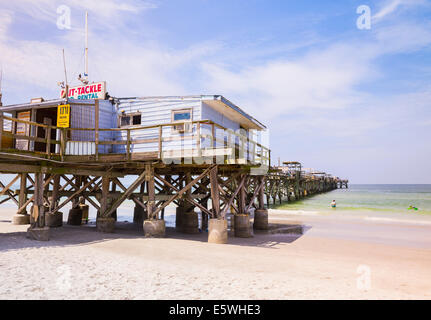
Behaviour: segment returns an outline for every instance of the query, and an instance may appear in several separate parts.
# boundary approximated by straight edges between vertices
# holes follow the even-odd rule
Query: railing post
[[[45,134],[46,142],[46,148],[47,158],[50,159],[51,157],[51,130],[52,130],[51,126],[47,126]]]
[[[216,158],[215,151],[217,143],[216,138],[215,128],[215,124],[213,122],[211,126],[212,134],[212,147],[213,159],[213,163],[216,164]]]
[[[201,124],[199,121],[197,124],[197,129],[196,136],[197,134],[196,141],[197,151],[197,155],[200,159],[202,157],[201,144]]]
[[[246,164],[246,155],[244,139],[243,132],[245,130],[241,130],[240,133],[239,139],[240,149],[240,164]]]
[[[66,129],[62,128],[60,131],[60,153],[61,161],[64,161],[65,152],[66,148]]]
[[[229,157],[228,155],[228,164],[235,164],[236,156],[236,148],[235,141],[232,141],[232,134],[231,130],[228,130],[228,135],[227,140],[228,144],[228,148],[231,149],[231,153]]]
[[[272,166],[271,165],[271,150],[269,149],[267,150],[268,154],[268,167]]]
[[[154,215],[155,207],[155,183],[154,168],[151,164],[146,164],[145,169],[145,179],[147,183],[148,197],[147,207],[148,219],[152,220],[155,219],[157,220],[157,216]]]
[[[96,162],[99,158],[99,153],[98,149],[99,143],[99,101],[97,98],[95,101],[95,154]]]
[[[159,132],[158,143],[159,155],[159,159],[163,158],[162,157],[162,147],[163,131],[163,127],[161,126],[159,126]]]
[[[210,184],[211,200],[213,209],[212,214],[213,212],[213,218],[220,218],[220,197],[218,179],[218,168],[219,167],[215,166],[211,169],[210,174]]]
[[[130,144],[131,146],[131,134],[130,129],[127,129],[127,160],[130,161],[131,159]]]

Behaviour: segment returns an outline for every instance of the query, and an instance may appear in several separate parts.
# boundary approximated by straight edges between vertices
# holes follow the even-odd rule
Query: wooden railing
[[[194,142],[192,158],[201,156],[205,153],[210,155],[212,150],[215,157],[217,153],[213,150],[232,150],[236,163],[245,164],[249,163],[269,165],[270,161],[270,149],[260,143],[250,139],[244,134],[223,127],[209,120],[194,121],[190,122],[161,124],[148,126],[135,126],[123,128],[98,128],[98,123],[96,122],[95,128],[62,128],[9,117],[0,113],[0,150],[12,153],[30,152],[10,147],[2,146],[2,137],[29,141],[29,150],[34,150],[34,146],[30,147],[30,142],[39,142],[46,145],[45,151],[29,151],[47,159],[58,159],[62,161],[71,154],[66,154],[68,142],[88,143],[94,145],[94,154],[91,154],[97,162],[101,156],[114,155],[124,155],[127,162],[133,160],[137,152],[132,151],[136,147],[152,145],[156,146],[152,152],[155,158],[162,159],[167,152],[174,152],[176,148],[164,147],[165,143],[178,141],[182,143],[186,141]],[[167,134],[166,128],[173,130],[173,126],[184,125],[191,125],[191,132]],[[124,145],[124,152],[117,152],[113,150],[109,152],[99,153],[100,146],[109,146],[112,150]],[[16,134],[16,127],[18,123],[24,124],[28,129],[29,134]],[[72,140],[74,135],[80,132],[87,132],[91,138],[84,141],[82,139]],[[3,130],[3,124],[5,120],[12,121],[11,132]],[[45,137],[37,137],[37,128],[44,128]],[[55,139],[50,135],[53,129],[58,133]],[[111,133],[112,138],[101,137],[107,133]],[[140,135],[150,137],[141,139],[133,138]],[[55,152],[51,152],[51,145],[56,145]],[[201,145],[206,138],[210,141],[204,145]]]
[[[14,118],[7,116],[0,112],[0,148],[3,152],[5,148],[11,150],[9,149],[17,150],[10,146],[4,146],[3,144],[5,140],[4,138],[9,138],[17,140],[25,140],[29,142],[38,142],[46,144],[45,152],[35,152],[45,154],[49,159],[51,156],[51,146],[54,145],[61,144],[61,140],[53,140],[51,137],[51,132],[53,129],[57,129],[57,127],[33,122]],[[18,123],[24,124],[25,128],[24,132],[29,132],[29,135],[25,134],[18,134],[13,132],[16,132],[16,127]],[[4,131],[4,123],[5,119],[11,121],[11,131]],[[45,132],[45,138],[37,137],[37,128],[43,128]],[[18,151],[24,151],[23,149]]]

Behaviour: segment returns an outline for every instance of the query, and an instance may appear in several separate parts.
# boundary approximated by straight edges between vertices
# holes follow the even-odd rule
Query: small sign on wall
[[[60,105],[58,106],[57,119],[57,127],[62,128],[69,128],[70,124],[70,105],[68,104],[66,105]]]

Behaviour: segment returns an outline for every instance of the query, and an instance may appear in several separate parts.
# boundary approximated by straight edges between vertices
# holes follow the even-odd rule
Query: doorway
[[[38,123],[55,126],[57,125],[57,107],[51,107],[53,108],[37,109],[36,112],[36,122]],[[40,152],[46,152],[46,143],[40,142],[35,142],[34,146],[34,150]],[[41,127],[37,127],[37,138],[46,138],[46,129]],[[51,140],[57,140],[56,133],[57,135],[56,129],[51,129]],[[55,144],[51,144],[51,148],[50,152],[55,154]]]

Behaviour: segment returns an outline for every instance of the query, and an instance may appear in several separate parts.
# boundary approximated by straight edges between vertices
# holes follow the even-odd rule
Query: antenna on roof
[[[85,70],[84,77],[80,76],[82,75],[80,73],[78,79],[79,80],[85,85],[89,83],[88,76],[88,12],[86,12],[85,21]]]
[[[64,69],[65,79],[65,83],[67,87],[68,85],[67,72],[66,67],[65,56],[64,49],[64,47],[62,51],[63,57],[63,63]]]
[[[67,75],[66,65],[65,58],[64,47],[62,50],[63,66],[64,68],[65,80],[57,83],[63,90],[62,91],[61,98],[67,98],[69,89]]]

